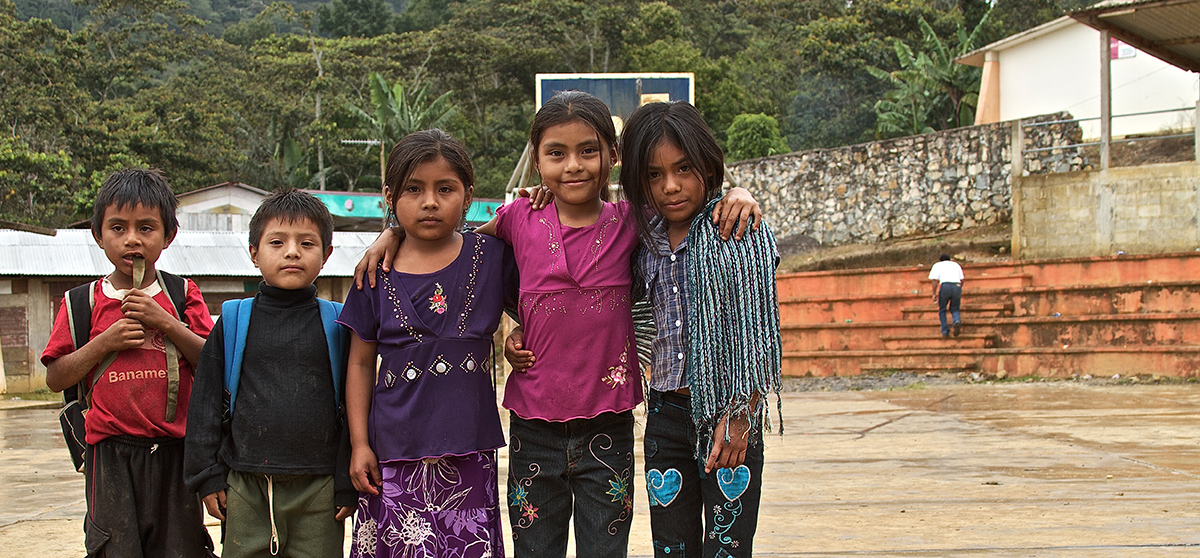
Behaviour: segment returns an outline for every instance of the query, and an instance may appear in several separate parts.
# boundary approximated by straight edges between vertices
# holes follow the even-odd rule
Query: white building
[[[959,58],[956,62],[984,68],[975,124],[1013,120],[1066,110],[1075,118],[1095,118],[1100,116],[1100,32],[1066,15],[1055,20],[995,42]],[[1179,68],[1114,39],[1110,47],[1111,65],[1113,137],[1143,134],[1155,134],[1170,130],[1181,132],[1194,130],[1196,105],[1200,95],[1200,79],[1197,74]],[[1094,139],[1100,136],[1099,120],[1082,121],[1085,139]],[[1165,110],[1189,109],[1185,111],[1122,118],[1118,115]]]

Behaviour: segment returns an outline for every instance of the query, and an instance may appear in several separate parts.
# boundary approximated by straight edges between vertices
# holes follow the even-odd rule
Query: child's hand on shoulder
[[[399,249],[400,242],[403,238],[403,229],[396,229],[388,228],[383,230],[377,238],[368,248],[354,269],[355,286],[359,291],[364,287],[363,279],[365,275],[370,288],[375,288],[377,271],[380,267],[386,273],[390,271],[392,262]]]
[[[713,432],[713,446],[705,465],[705,473],[709,473],[716,469],[727,468],[731,469],[739,466],[744,462],[748,445],[748,437],[750,425],[748,418],[744,413],[729,420],[728,416],[722,419]],[[727,424],[730,425],[729,436],[730,440],[726,444],[725,439]]]
[[[762,211],[760,205],[746,189],[739,187],[734,187],[715,205],[712,217],[714,225],[719,226],[721,239],[728,240],[735,227],[738,228],[734,237],[740,241],[749,227],[756,231],[761,227]],[[753,216],[753,224],[751,228],[749,222]]]
[[[504,349],[505,358],[513,369],[514,372],[522,372],[534,364],[536,359],[533,352],[523,348],[523,327],[517,326],[505,340]]]
[[[137,320],[143,324],[165,332],[177,320],[141,289],[131,289],[125,296],[122,302],[121,308],[126,318]]]
[[[138,320],[126,317],[118,320],[97,336],[93,341],[98,343],[105,352],[117,352],[142,346],[145,336],[145,326]]]
[[[518,196],[528,198],[532,209],[536,210],[540,210],[546,207],[553,200],[554,196],[550,189],[542,184],[531,189],[520,188],[517,192]]]
[[[379,495],[382,478],[377,459],[372,449],[368,446],[353,446],[350,463],[350,474],[352,482],[356,490],[374,495]]]

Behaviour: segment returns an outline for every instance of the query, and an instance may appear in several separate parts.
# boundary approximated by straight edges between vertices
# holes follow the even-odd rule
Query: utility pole
[[[379,145],[380,149],[380,168],[381,192],[385,183],[386,169],[386,161],[385,146],[383,141],[371,139],[367,140],[342,139],[341,143],[345,145]]]

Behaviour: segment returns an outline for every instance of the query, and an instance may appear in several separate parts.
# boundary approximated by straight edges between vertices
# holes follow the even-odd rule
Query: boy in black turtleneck
[[[199,358],[188,417],[184,471],[186,486],[201,495],[209,514],[224,522],[223,557],[271,555],[290,556],[343,556],[344,519],[352,513],[358,498],[348,476],[349,440],[341,401],[337,400],[328,346],[313,283],[332,251],[332,216],[321,201],[296,189],[276,192],[264,200],[250,222],[250,257],[264,276],[249,319],[234,413],[224,416],[231,403],[224,382],[226,351],[223,323],[218,320]]]

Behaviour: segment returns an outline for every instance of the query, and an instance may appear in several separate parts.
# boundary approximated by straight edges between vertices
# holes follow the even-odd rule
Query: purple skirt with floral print
[[[354,523],[351,558],[503,558],[504,554],[498,496],[498,478],[496,452],[492,450],[472,454],[414,461],[398,461],[380,464],[383,481],[380,497],[361,493]]]

